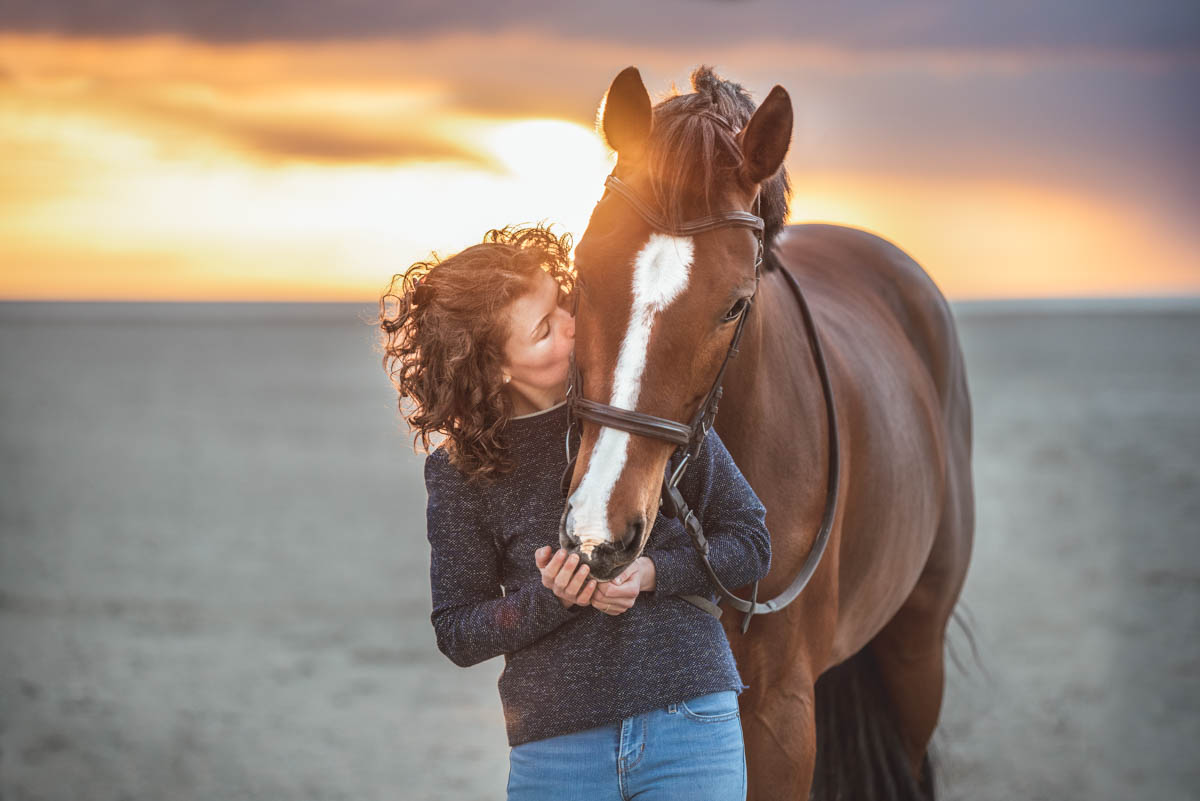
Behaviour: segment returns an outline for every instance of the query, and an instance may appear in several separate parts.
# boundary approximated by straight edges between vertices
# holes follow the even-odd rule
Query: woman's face
[[[509,308],[509,335],[504,347],[505,359],[503,369],[517,388],[554,393],[564,388],[574,339],[574,319],[568,311],[560,305],[562,296],[558,283],[546,272],[539,270],[534,288],[512,302]]]

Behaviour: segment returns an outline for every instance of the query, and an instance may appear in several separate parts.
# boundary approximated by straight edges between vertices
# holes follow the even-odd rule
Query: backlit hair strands
[[[506,455],[504,430],[512,413],[510,397],[503,390],[503,346],[508,334],[507,310],[512,301],[535,287],[536,270],[545,270],[568,295],[575,281],[570,262],[572,243],[569,235],[557,236],[545,225],[522,228],[511,226],[487,232],[482,242],[442,260],[435,255],[395,275],[380,299],[379,323],[384,354],[383,366],[398,394],[398,407],[414,433],[414,446],[428,453],[442,439],[452,462],[472,479],[485,482],[513,467]]]

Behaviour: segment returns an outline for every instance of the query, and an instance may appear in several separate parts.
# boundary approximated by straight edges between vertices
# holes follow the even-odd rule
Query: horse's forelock
[[[757,106],[742,85],[720,78],[709,66],[700,66],[691,75],[692,93],[674,95],[656,104],[646,164],[649,172],[652,193],[666,218],[676,224],[685,220],[684,200],[700,201],[705,213],[723,210],[710,207],[711,188],[740,164],[740,153],[734,137],[751,118]],[[766,265],[770,270],[775,266],[771,251],[771,243],[786,222],[791,184],[786,169],[782,168],[761,186],[761,213],[765,223]]]

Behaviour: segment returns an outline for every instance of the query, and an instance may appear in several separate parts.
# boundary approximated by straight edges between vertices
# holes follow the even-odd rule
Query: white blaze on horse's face
[[[654,233],[636,256],[632,283],[633,297],[630,319],[620,348],[612,384],[612,394],[608,404],[623,409],[634,410],[638,400],[652,331],[656,317],[687,287],[694,251],[692,238],[670,236]],[[610,427],[603,427],[589,460],[588,469],[570,500],[569,528],[580,543],[580,550],[588,556],[601,543],[614,543],[619,540],[609,529],[608,506],[613,489],[625,466],[630,434]]]

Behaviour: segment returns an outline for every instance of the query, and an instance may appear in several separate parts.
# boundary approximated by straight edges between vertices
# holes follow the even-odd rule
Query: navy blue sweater
[[[498,682],[510,745],[583,730],[711,692],[744,688],[719,620],[677,596],[687,593],[717,599],[701,560],[679,521],[658,514],[644,552],[656,565],[656,590],[641,593],[631,609],[613,617],[591,607],[567,607],[542,583],[533,552],[547,544],[558,550],[558,525],[564,502],[558,482],[566,465],[563,443],[567,424],[566,406],[510,420],[506,437],[517,468],[486,487],[468,483],[440,447],[426,458],[427,534],[431,549],[432,620],[439,649],[458,665],[469,666],[502,654],[506,664]],[[741,587],[762,578],[769,571],[770,547],[763,506],[713,431],[679,485],[683,495],[702,522],[710,545],[709,561],[726,587]]]

